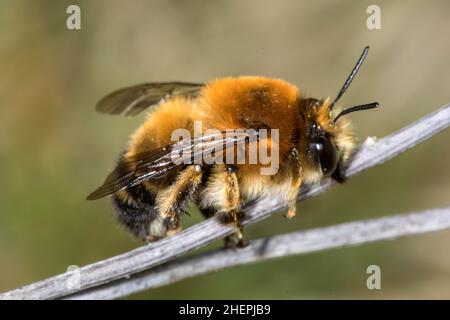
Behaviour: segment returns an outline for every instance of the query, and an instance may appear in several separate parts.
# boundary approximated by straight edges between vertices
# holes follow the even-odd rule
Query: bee
[[[357,111],[375,108],[380,105],[376,102],[339,109],[335,106],[349,86],[366,58],[370,47],[366,47],[334,100],[304,97],[296,86],[280,79],[251,76],[229,77],[217,79],[208,83],[168,82],[142,84],[118,90],[101,99],[96,107],[98,112],[117,115],[134,116],[145,110],[149,110],[146,120],[131,137],[125,150],[120,156],[116,167],[101,186],[86,198],[92,200],[112,195],[117,220],[139,239],[150,242],[175,234],[181,229],[180,220],[190,202],[194,202],[205,217],[221,216],[225,223],[236,225],[236,232],[225,239],[227,245],[241,247],[247,245],[240,222],[244,217],[245,204],[268,197],[275,197],[288,208],[286,215],[289,219],[296,215],[297,196],[302,185],[315,183],[326,176],[340,182],[344,181],[343,171],[355,150],[355,139],[350,121],[345,115]],[[212,142],[200,137],[191,138],[188,142],[172,141],[173,130],[184,129],[190,133],[194,132],[196,121],[201,121],[203,129],[215,129],[222,133],[232,129],[252,129],[257,132],[262,129],[278,130],[278,142],[271,136],[264,137],[271,151],[277,149],[279,164],[275,173],[268,175],[261,174],[262,163],[236,163],[235,156],[229,161],[207,163],[202,160],[188,163],[173,160],[173,152],[182,150],[187,157],[197,159],[207,151]],[[229,142],[236,142],[238,138],[222,137],[213,141],[230,149]],[[262,137],[250,141],[246,135],[244,144],[257,143]],[[247,151],[245,161],[250,156]],[[200,144],[202,148],[192,147]]]

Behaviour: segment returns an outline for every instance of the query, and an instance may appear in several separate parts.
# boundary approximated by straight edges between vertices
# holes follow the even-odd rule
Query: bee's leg
[[[215,165],[212,169],[204,190],[200,202],[201,211],[204,216],[209,217],[218,213],[224,223],[231,223],[235,225],[237,230],[235,233],[225,238],[225,242],[226,246],[244,247],[248,244],[243,235],[243,229],[239,222],[244,217],[244,213],[240,210],[241,202],[239,186],[234,166],[228,165]]]
[[[235,247],[242,248],[248,246],[248,241],[244,237],[243,228],[240,223],[240,221],[244,216],[244,212],[240,210],[241,203],[240,192],[237,176],[235,171],[235,167],[231,165],[227,165],[225,173],[222,174],[222,179],[224,179],[224,199],[223,204],[222,211],[226,213],[225,217],[225,221],[235,224],[237,231],[230,235],[225,238],[225,246],[230,247]]]
[[[156,206],[159,218],[150,224],[150,237],[154,235],[158,237],[174,235],[181,230],[179,219],[180,215],[185,212],[185,209],[197,188],[202,180],[202,167],[199,165],[190,165],[180,172],[175,181],[166,189],[158,193],[156,200]]]
[[[245,239],[244,235],[243,228],[238,222],[236,226],[237,227],[237,231],[230,235],[226,237],[225,236],[224,243],[225,247],[232,248],[234,247],[241,248],[248,246],[249,242]]]
[[[302,181],[300,177],[296,177],[293,181],[290,188],[288,196],[288,210],[286,214],[285,215],[288,219],[292,219],[296,216],[297,206],[297,200],[298,194],[300,190],[301,184]]]
[[[285,215],[289,220],[296,216],[297,201],[298,193],[299,193],[302,181],[301,174],[301,165],[297,149],[293,149],[290,156],[290,160],[292,173],[292,182],[288,194],[288,210]]]
[[[232,218],[237,216],[233,212],[228,212],[220,217],[223,223],[232,223],[236,225],[236,232],[224,238],[224,243],[226,247],[244,247],[248,245],[248,241],[244,239],[243,227],[239,223],[239,221],[236,221]],[[200,208],[201,213],[206,219],[214,216],[218,214],[218,210],[217,210],[212,207],[208,207],[206,208]],[[237,217],[239,220],[239,215],[242,213],[238,213]]]

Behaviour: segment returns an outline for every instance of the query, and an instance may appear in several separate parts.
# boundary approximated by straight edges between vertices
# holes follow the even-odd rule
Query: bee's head
[[[324,100],[309,99],[310,106],[308,107],[313,109],[311,113],[313,115],[308,123],[307,132],[308,141],[307,150],[307,156],[313,166],[321,170],[323,176],[329,176],[333,174],[337,168],[340,157],[340,151],[343,151],[341,146],[338,147],[336,139],[337,133],[334,129],[331,122],[327,107],[329,100],[322,101]]]
[[[339,175],[335,175],[336,171],[349,159],[354,150],[355,145],[355,141],[351,127],[350,119],[342,116],[354,111],[377,107],[377,103],[351,107],[339,111],[338,108],[334,109],[330,99],[321,100],[310,98],[304,100],[302,108],[307,111],[307,117],[304,123],[307,134],[304,143],[306,154],[305,160],[310,168],[316,173],[312,179],[315,179],[318,173],[322,176],[333,176],[339,179]]]
[[[303,100],[302,108],[305,112],[306,116],[305,120],[303,124],[306,130],[305,138],[302,143],[305,151],[305,157],[304,161],[310,173],[315,173],[311,176],[311,180],[315,180],[319,177],[324,176],[331,176],[336,170],[340,162],[349,158],[354,146],[353,138],[348,121],[343,121],[338,124],[333,123],[332,119],[332,115],[329,111],[330,99],[322,100],[311,98]]]
[[[369,47],[366,47],[363,51],[357,62],[335,99],[331,101],[331,99],[320,100],[312,98],[302,99],[300,109],[305,116],[303,123],[307,132],[307,140],[303,142],[306,149],[306,161],[311,168],[310,172],[317,172],[311,176],[311,180],[316,180],[318,171],[325,176],[332,176],[340,167],[341,163],[346,161],[350,156],[354,148],[354,139],[351,132],[349,120],[344,116],[352,112],[379,107],[377,102],[367,104],[352,106],[339,111],[333,108],[335,105],[348,88],[358,71],[368,53]]]

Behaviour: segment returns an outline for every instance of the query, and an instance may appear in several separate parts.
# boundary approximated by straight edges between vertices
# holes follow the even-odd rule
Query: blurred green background
[[[102,182],[131,133],[143,121],[144,116],[130,119],[96,114],[93,105],[104,95],[118,88],[147,81],[206,81],[227,75],[260,75],[282,78],[298,85],[306,95],[322,97],[335,95],[365,45],[371,45],[371,52],[360,73],[340,103],[348,105],[379,100],[383,109],[352,115],[361,142],[369,135],[383,136],[450,102],[450,3],[446,1],[380,1],[382,30],[369,31],[366,26],[367,8],[373,1],[106,1],[0,1],[0,276],[0,292],[64,272],[69,265],[85,265],[142,245],[116,225],[108,200],[89,202],[84,197]],[[218,272],[133,296],[142,298],[450,298],[450,233],[445,231],[410,238],[287,258]],[[448,130],[396,159],[363,174],[325,194],[300,204],[298,217],[290,222],[280,214],[248,228],[249,239],[338,223],[450,205],[450,134]],[[380,265],[382,274],[382,290],[369,291],[366,287],[366,267],[371,264]],[[66,8],[70,3],[81,6],[82,30],[69,31],[66,27]],[[202,220],[195,214],[183,220],[185,227]],[[210,247],[223,246],[219,241]]]

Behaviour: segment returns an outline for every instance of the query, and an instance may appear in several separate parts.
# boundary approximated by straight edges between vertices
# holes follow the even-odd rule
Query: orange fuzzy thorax
[[[280,146],[280,156],[284,155],[293,147],[291,139],[296,127],[297,121],[294,116],[298,113],[299,89],[283,80],[251,76],[218,79],[208,84],[202,92],[199,103],[199,109],[201,117],[208,127],[215,128],[221,130],[242,128],[246,129],[250,128],[259,129],[261,125],[271,129],[279,129]]]

